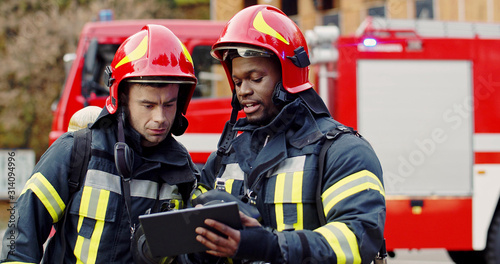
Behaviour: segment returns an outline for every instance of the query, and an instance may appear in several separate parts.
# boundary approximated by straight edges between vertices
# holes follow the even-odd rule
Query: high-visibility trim
[[[320,233],[324,237],[332,249],[335,253],[337,257],[337,264],[356,264],[361,263],[361,258],[357,241],[355,234],[343,223],[339,222],[332,222],[313,231]]]
[[[203,193],[208,192],[206,191],[210,191],[208,189],[201,185],[198,185],[197,188],[198,189]]]
[[[180,204],[181,206],[181,200],[173,199],[175,200],[172,200],[170,201],[174,203],[174,207],[177,211],[178,210],[181,208]]]
[[[104,221],[97,221],[94,230],[94,232],[91,239],[88,258],[88,263],[94,263],[96,262],[98,250],[105,223]],[[105,219],[110,192],[106,190],[101,190],[99,198],[99,203],[97,209],[97,214],[96,212],[97,217],[101,219]]]
[[[363,191],[371,189],[375,190],[379,192],[385,197],[385,192],[383,186],[378,178],[374,174],[367,170],[363,170],[346,177],[328,188],[322,195],[322,198],[324,206],[324,212],[326,216],[328,213],[337,203],[350,196]]]
[[[121,180],[120,176],[98,170],[88,170],[85,182],[85,186],[88,186],[93,188],[109,190],[120,195],[122,194],[121,189]],[[130,181],[130,191],[132,197],[137,197],[151,199],[156,199],[158,196],[158,183],[153,181],[134,179]],[[178,193],[177,186],[173,185],[173,186],[165,183],[161,186],[159,198],[162,200],[177,198],[178,197],[172,197],[171,193]]]
[[[81,204],[80,207],[80,216],[78,224],[78,233],[82,229],[83,218],[87,216],[96,220],[94,228],[90,239],[79,235],[77,239],[74,251],[78,263],[96,263],[97,255],[102,234],[104,227],[106,214],[110,195],[110,191],[102,189],[95,189],[86,185],[83,191]]]
[[[138,180],[134,179],[130,181],[130,195],[133,197],[140,197],[152,199],[156,199],[156,198],[158,194],[158,184],[155,182],[150,181],[146,180]]]
[[[192,194],[191,199],[193,200],[195,199],[200,195],[208,191],[208,189],[207,189],[203,186],[202,185],[198,185],[197,187]]]
[[[285,177],[286,173],[281,173],[276,176],[276,180],[275,195],[274,199],[275,203],[275,213],[276,217],[277,231],[282,231],[288,228],[285,226],[284,219],[283,203],[284,197],[284,190],[282,189],[285,184]]]
[[[223,173],[220,178],[225,179],[229,179],[244,180],[244,173],[239,166],[239,164],[237,163],[232,163],[226,165]]]
[[[42,203],[53,219],[53,223],[57,223],[64,212],[66,206],[56,190],[48,180],[39,172],[36,172],[30,179],[27,183],[21,194],[27,191],[25,190],[31,189],[38,198]]]
[[[285,159],[273,170],[272,175],[284,173],[289,172],[303,171],[304,169],[306,157],[304,154],[303,156],[299,156]]]
[[[303,171],[299,171],[287,176],[287,173],[281,173],[276,176],[275,193],[274,199],[277,231],[281,231],[287,229],[303,230],[303,208],[302,193],[303,175]],[[296,204],[297,216],[296,222],[291,225],[291,223],[285,223],[284,214],[284,203]]]
[[[293,178],[293,183],[291,193],[292,191],[292,201],[297,201],[297,223],[294,224],[294,229],[296,230],[300,230],[304,229],[303,224],[304,223],[303,210],[302,188],[303,182],[303,171],[298,171],[300,172],[295,172]]]
[[[88,211],[88,206],[93,187],[88,186],[84,186],[84,189],[83,189],[81,201],[79,213],[80,215],[78,222],[77,229],[78,233],[80,231],[83,223],[84,217],[85,216],[87,215]],[[82,256],[83,245],[85,240],[86,239],[82,236],[78,236],[77,239],[74,250],[74,255],[76,256],[77,262],[75,263],[79,264],[82,263],[86,263],[86,259],[81,260]],[[85,257],[86,255],[87,254],[83,254]]]
[[[226,192],[231,193],[232,191],[233,186],[234,182],[234,179],[227,179],[225,182],[225,186],[224,184]]]
[[[182,196],[179,194],[178,187],[177,185],[171,185],[164,183],[161,187],[159,197],[160,200],[175,199],[177,199],[182,200]],[[156,193],[156,189],[155,192],[153,193]],[[154,185],[157,186],[157,184]],[[155,199],[157,198],[152,198]]]
[[[85,182],[85,186],[101,189],[105,189],[121,195],[121,181],[120,176],[98,170],[92,169],[87,171]]]

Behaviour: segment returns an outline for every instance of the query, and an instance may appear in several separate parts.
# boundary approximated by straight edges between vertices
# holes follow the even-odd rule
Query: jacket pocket
[[[103,235],[104,228],[106,224],[115,222],[119,201],[120,195],[105,189],[101,189],[89,186],[84,186],[83,190],[80,191],[75,198],[75,202],[72,204],[69,212],[73,219],[77,219],[76,231],[77,235],[74,249],[75,257],[84,262],[91,262],[97,258],[97,252],[100,247],[100,242]]]
[[[272,175],[267,182],[266,187],[265,202],[271,212],[272,218],[275,222],[275,227],[278,231],[289,230],[300,230],[304,229],[304,205],[314,203],[314,194],[310,191],[310,187],[305,177],[304,171],[289,171]]]

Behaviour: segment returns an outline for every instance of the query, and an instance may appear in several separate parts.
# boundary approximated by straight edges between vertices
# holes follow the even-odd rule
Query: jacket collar
[[[141,135],[134,129],[130,126],[127,120],[124,121],[125,126],[124,131],[127,144],[133,149],[135,153],[140,155],[144,159],[148,161],[162,163],[166,165],[179,166],[183,166],[187,164],[188,157],[187,150],[182,146],[169,134],[166,139],[161,142],[156,146],[148,148],[143,148],[140,143],[141,141]],[[92,129],[107,129],[116,135],[118,122],[117,121],[117,115],[109,113],[105,107],[103,109],[96,120],[90,127]]]
[[[302,98],[298,98],[284,107],[280,112],[268,125],[260,127],[256,125],[250,124],[246,118],[242,118],[237,121],[234,128],[236,131],[248,132],[252,134],[252,141],[263,143],[266,137],[273,138],[276,134],[286,132],[286,139],[295,147],[301,148],[306,145],[313,143],[319,139],[323,134],[318,126],[316,122],[315,113],[311,111]]]
[[[248,123],[246,118],[239,119],[235,125],[234,129],[238,131],[243,131],[244,133],[234,139],[232,145],[237,159],[241,169],[248,175],[249,185],[257,178],[259,174],[271,168],[288,157],[288,144],[299,149],[316,142],[321,139],[323,135],[320,130],[315,120],[315,116],[304,103],[301,98],[297,99],[283,108],[273,121],[267,125],[262,127]],[[269,152],[264,150],[269,148]]]

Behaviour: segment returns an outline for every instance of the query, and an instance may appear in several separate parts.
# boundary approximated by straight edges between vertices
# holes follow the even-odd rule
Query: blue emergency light
[[[363,40],[363,45],[365,45],[367,47],[373,47],[377,45],[377,40],[372,38],[367,38]]]

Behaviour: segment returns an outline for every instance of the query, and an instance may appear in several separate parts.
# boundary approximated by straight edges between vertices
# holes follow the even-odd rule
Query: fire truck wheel
[[[486,263],[484,255],[484,251],[448,251],[448,253],[451,259],[457,264],[472,264],[470,263],[479,264],[486,264]]]
[[[500,263],[500,210],[497,208],[488,232],[488,237],[485,257],[487,261],[487,263]]]

